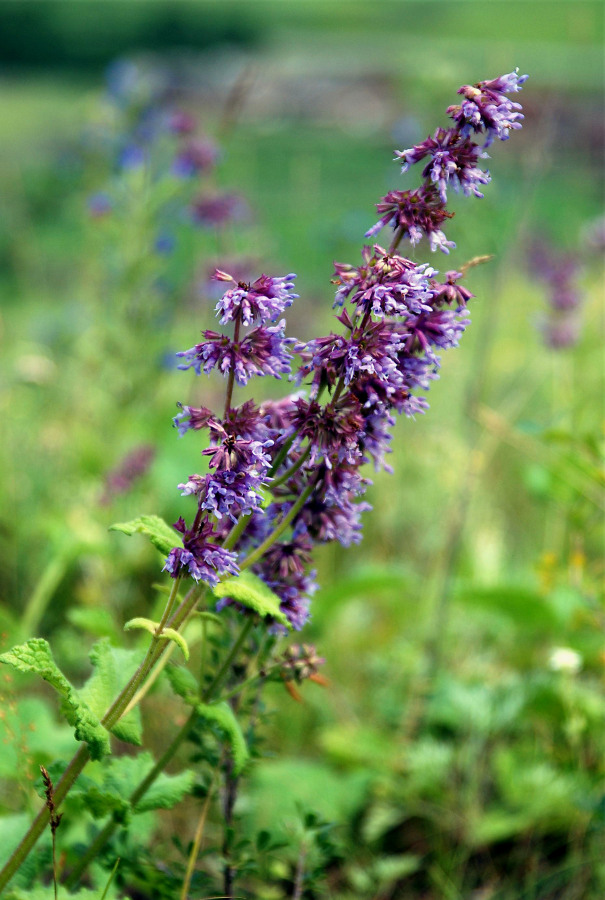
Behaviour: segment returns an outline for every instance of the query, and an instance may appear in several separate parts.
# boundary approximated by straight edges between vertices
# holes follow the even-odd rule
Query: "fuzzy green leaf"
[[[48,643],[44,639],[34,638],[0,655],[0,662],[11,666],[20,672],[38,674],[58,692],[62,699],[62,709],[67,720],[74,729],[76,740],[87,742],[93,759],[98,759],[110,751],[108,734],[90,707],[79,695],[57,666]]]
[[[142,629],[147,630],[151,635],[155,636],[159,623],[153,621],[147,618],[141,617],[135,617],[124,624],[124,630]]]
[[[168,627],[164,627],[161,633],[158,635],[159,624],[149,619],[142,617],[135,617],[127,622],[124,626],[124,630],[131,630],[137,628],[142,628],[146,630],[155,637],[159,639],[170,640],[177,644],[182,651],[187,662],[189,659],[189,650],[188,645],[184,637],[176,630]]]
[[[162,518],[155,515],[144,515],[125,523],[117,523],[109,527],[109,531],[118,531],[130,536],[136,533],[141,533],[148,537],[153,545],[166,556],[174,546],[182,546],[182,541],[178,535]]]
[[[135,812],[140,813],[158,809],[171,809],[181,801],[185,795],[191,792],[195,779],[195,772],[191,770],[187,770],[175,775],[161,774],[152,785],[146,794],[136,805]]]
[[[239,723],[232,709],[227,702],[223,701],[212,705],[200,703],[196,705],[196,709],[200,716],[216,725],[224,732],[231,747],[234,765],[234,774],[240,774],[249,758],[249,751]]]
[[[171,665],[166,668],[166,673],[173,691],[188,702],[192,699],[194,704],[197,702],[198,688],[198,684],[194,676],[190,670],[182,666]]]
[[[190,769],[173,776],[161,773],[133,809],[129,799],[147,773],[154,767],[154,760],[150,753],[144,752],[135,757],[125,756],[112,758],[103,768],[101,784],[86,776],[80,778],[71,793],[71,797],[79,799],[96,819],[111,814],[121,821],[127,821],[131,814],[138,814],[161,808],[165,809],[172,808],[192,789],[196,774]]]
[[[133,673],[137,666],[138,654],[133,651],[112,647],[108,639],[102,639],[93,646],[89,655],[95,670],[80,692],[80,696],[89,706],[100,720]],[[139,707],[135,707],[120,719],[112,729],[112,733],[121,740],[140,746],[142,742],[142,727]]]
[[[228,597],[253,610],[262,617],[269,616],[279,623],[290,629],[290,625],[286,616],[280,611],[280,598],[257,576],[245,569],[239,576],[221,581],[213,590],[214,595],[219,598]]]

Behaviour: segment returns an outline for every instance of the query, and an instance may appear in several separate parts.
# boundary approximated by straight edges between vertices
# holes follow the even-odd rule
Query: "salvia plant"
[[[312,645],[294,642],[284,650],[280,639],[305,627],[315,586],[314,547],[334,540],[347,547],[362,540],[361,515],[368,510],[366,464],[389,470],[387,458],[396,415],[413,416],[429,408],[424,394],[439,374],[441,351],[456,347],[469,322],[467,304],[473,295],[461,282],[472,261],[442,276],[428,263],[411,261],[400,249],[426,239],[430,248],[448,254],[454,243],[446,237],[449,191],[480,197],[491,176],[481,165],[489,145],[521,127],[521,106],[507,95],[517,93],[527,78],[516,72],[460,88],[461,102],[447,110],[452,123],[418,145],[396,153],[404,172],[422,162],[421,186],[389,193],[377,203],[379,218],[366,237],[390,231],[390,239],[364,246],[357,265],[336,263],[334,277],[337,330],[302,343],[286,335],[285,311],[298,299],[294,275],[260,275],[249,282],[218,268],[214,277],[224,291],[217,304],[218,330],[204,330],[198,343],[179,353],[179,368],[205,377],[216,370],[227,384],[221,409],[179,403],[174,423],[179,435],[202,443],[200,464],[177,485],[183,497],[183,514],[173,527],[151,514],[112,527],[129,535],[142,532],[162,552],[168,583],[165,606],[159,621],[140,617],[127,622],[126,629],[145,629],[151,635],[143,659],[132,667],[131,656],[102,639],[90,651],[94,672],[83,688],[77,690],[57,667],[47,641],[36,637],[2,654],[0,661],[20,672],[39,674],[60,694],[64,715],[81,745],[70,762],[45,769],[40,787],[46,802],[0,873],[0,889],[4,889],[28,859],[50,822],[54,847],[66,825],[58,812],[69,793],[105,823],[66,871],[66,888],[75,889],[91,864],[102,860],[110,872],[117,860],[105,848],[136,813],[173,804],[192,791],[204,799],[203,811],[182,878],[181,895],[213,885],[230,897],[238,895],[237,881],[250,873],[262,877],[264,857],[280,852],[263,832],[252,849],[237,839],[234,810],[241,775],[259,750],[258,721],[262,712],[261,689],[268,680],[282,681],[295,697],[305,679],[323,683],[322,660]],[[111,756],[111,735],[139,746],[142,741],[138,702],[164,667],[172,688],[190,709],[187,717],[156,762],[147,752],[136,758]],[[219,804],[224,833],[206,878],[196,864],[209,805]],[[238,396],[258,376],[295,382],[296,389],[281,399],[258,402]],[[182,629],[194,615],[200,618],[203,638],[197,669],[171,661],[180,652],[187,661],[191,651]],[[170,777],[164,771],[186,739],[195,745],[198,768]],[[213,162],[210,146],[187,144],[177,161],[184,173]],[[329,825],[307,815],[305,832],[316,847],[330,847]],[[305,868],[297,867],[294,896],[302,896]],[[103,762],[94,779],[82,774],[90,760]],[[172,123],[182,134],[190,129],[185,119]]]

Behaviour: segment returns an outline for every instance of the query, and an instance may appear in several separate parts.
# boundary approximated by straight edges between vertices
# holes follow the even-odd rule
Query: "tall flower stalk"
[[[428,262],[417,263],[398,253],[403,240],[415,245],[425,238],[431,250],[447,253],[455,246],[442,231],[453,214],[446,206],[450,188],[479,198],[491,175],[478,167],[488,145],[522,126],[520,106],[505,95],[519,91],[526,78],[513,73],[460,89],[462,103],[447,110],[454,123],[415,147],[395,153],[404,169],[426,160],[420,188],[390,192],[376,204],[380,217],[366,238],[390,226],[394,233],[388,249],[377,243],[362,247],[360,265],[335,263],[337,331],[302,342],[286,336],[284,313],[299,296],[294,292],[295,275],[261,276],[249,283],[217,269],[215,279],[227,287],[215,310],[225,331],[203,330],[201,342],[178,354],[181,369],[208,376],[216,370],[227,382],[222,412],[181,404],[173,423],[181,436],[200,431],[207,433],[201,455],[207,462],[207,472],[191,474],[177,487],[194,504],[188,522],[181,516],[174,526],[174,546],[167,545],[164,569],[174,582],[162,621],[135,620],[153,632],[152,642],[141,665],[99,722],[111,731],[164,654],[168,639],[182,640],[179,630],[203,597],[213,592],[220,597],[215,609],[234,607],[247,617],[209,682],[193,697],[186,691],[182,694],[194,707],[191,718],[132,795],[140,798],[169,761],[198,719],[226,716],[216,709],[238,693],[232,666],[248,646],[260,613],[275,634],[302,629],[309,617],[311,598],[316,586],[312,560],[315,545],[335,540],[347,547],[361,541],[361,515],[370,508],[363,498],[370,483],[364,472],[366,464],[391,470],[387,462],[396,414],[411,417],[429,408],[424,394],[439,375],[441,352],[457,346],[469,322],[467,304],[473,295],[462,283],[462,271],[447,270],[442,278]],[[255,377],[295,378],[298,389],[281,400],[236,402],[236,393]],[[1,891],[32,849],[45,823],[40,815],[0,875]],[[83,744],[53,791],[57,809],[91,756]],[[301,655],[293,651],[281,668],[287,682],[296,663],[297,678],[315,677],[320,659],[307,647]],[[244,665],[239,690],[280,668],[278,660],[259,656],[257,672]],[[232,893],[234,873],[228,863],[224,882]],[[100,838],[85,858],[88,862],[102,847]],[[100,833],[107,839],[116,826],[115,822]],[[296,373],[291,369],[295,353],[301,361]],[[190,587],[181,600],[179,586]]]

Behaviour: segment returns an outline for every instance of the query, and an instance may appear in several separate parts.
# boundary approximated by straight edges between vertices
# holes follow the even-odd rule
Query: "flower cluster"
[[[569,254],[559,253],[545,241],[535,243],[531,250],[530,267],[534,276],[544,283],[548,291],[548,312],[539,323],[546,345],[555,350],[567,349],[577,343],[581,327],[581,307],[583,303],[583,297],[577,282],[580,266],[577,254]]]
[[[481,198],[483,194],[481,188],[491,180],[490,173],[478,165],[478,161],[487,157],[485,150],[495,139],[506,140],[512,130],[521,128],[521,105],[510,100],[505,94],[519,91],[528,76],[519,76],[516,71],[495,79],[461,87],[458,92],[465,98],[459,106],[449,106],[447,113],[455,123],[449,129],[439,128],[423,142],[409,149],[395,152],[395,158],[402,161],[402,174],[412,165],[427,160],[423,172],[424,184],[416,190],[391,191],[376,205],[381,218],[366,233],[366,237],[372,237],[389,224],[395,231],[399,241],[407,237],[413,246],[426,236],[432,251],[438,249],[447,254],[456,245],[447,239],[441,225],[454,214],[445,210],[448,188]],[[485,134],[483,147],[475,142],[472,135]]]
[[[461,90],[465,98],[460,111],[450,110],[456,125],[448,131],[440,129],[423,144],[398,154],[406,167],[429,157],[422,187],[406,192],[392,191],[377,205],[382,218],[369,235],[388,224],[396,231],[390,247],[364,246],[360,265],[334,264],[338,331],[300,343],[285,337],[284,313],[296,297],[293,274],[275,278],[264,274],[248,283],[218,269],[214,278],[226,287],[215,312],[230,334],[204,330],[201,343],[180,354],[182,369],[192,368],[199,375],[216,369],[227,378],[227,399],[222,419],[205,407],[182,406],[174,421],[179,433],[206,430],[210,445],[201,452],[211,472],[191,475],[179,488],[198,502],[193,527],[188,530],[181,519],[175,527],[183,536],[183,546],[172,550],[165,567],[174,576],[185,573],[213,584],[220,577],[248,565],[280,599],[281,609],[294,629],[300,629],[308,617],[315,576],[311,566],[314,545],[335,540],[346,546],[361,541],[361,514],[370,508],[363,498],[370,481],[362,474],[364,464],[391,470],[386,462],[396,414],[415,415],[429,407],[423,394],[439,374],[441,351],[456,347],[468,323],[467,303],[473,294],[461,284],[462,272],[452,269],[442,278],[426,263],[417,264],[398,253],[399,242],[406,236],[413,244],[426,235],[433,250],[453,247],[440,228],[451,215],[445,208],[448,185],[478,197],[489,176],[476,163],[484,154],[470,134],[484,131],[487,143],[519,126],[519,105],[510,103],[503,94],[518,89],[525,79],[513,74]],[[276,402],[231,404],[234,384],[245,385],[253,376],[272,375],[277,378],[290,375],[293,345],[301,360],[296,378],[301,390]],[[229,597],[220,600],[220,607],[234,603]],[[293,672],[301,660],[292,659]]]

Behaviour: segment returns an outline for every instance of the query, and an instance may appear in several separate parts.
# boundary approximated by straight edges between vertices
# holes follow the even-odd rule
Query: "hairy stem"
[[[142,663],[124,688],[102,718],[101,722],[107,730],[111,730],[123,714],[134,695],[166,650],[168,642],[154,636]],[[43,805],[22,840],[0,872],[0,892],[4,889],[23,863],[39,839],[47,824],[47,810]],[[90,759],[90,753],[87,745],[81,744],[54,789],[53,796],[57,810],[80,774]],[[193,611],[201,595],[201,589],[196,585],[187,594],[179,606],[167,622],[168,626],[178,629]]]
[[[287,528],[309,498],[316,486],[315,478],[306,488],[281,521],[266,539],[239,564],[240,570],[242,570],[257,562]]]
[[[179,748],[189,735],[198,717],[195,707],[188,718],[175,737],[152,768],[135,789],[129,797],[129,801],[133,808],[143,797],[174,756]],[[111,818],[99,833],[72,871],[69,878],[66,882],[66,886],[71,889],[77,885],[82,875],[88,866],[98,855],[120,824],[115,818]],[[201,697],[202,702],[208,703],[215,697],[228,673],[231,666],[241,649],[254,623],[253,618],[248,618],[245,622],[236,641],[230,651],[216,677]]]

